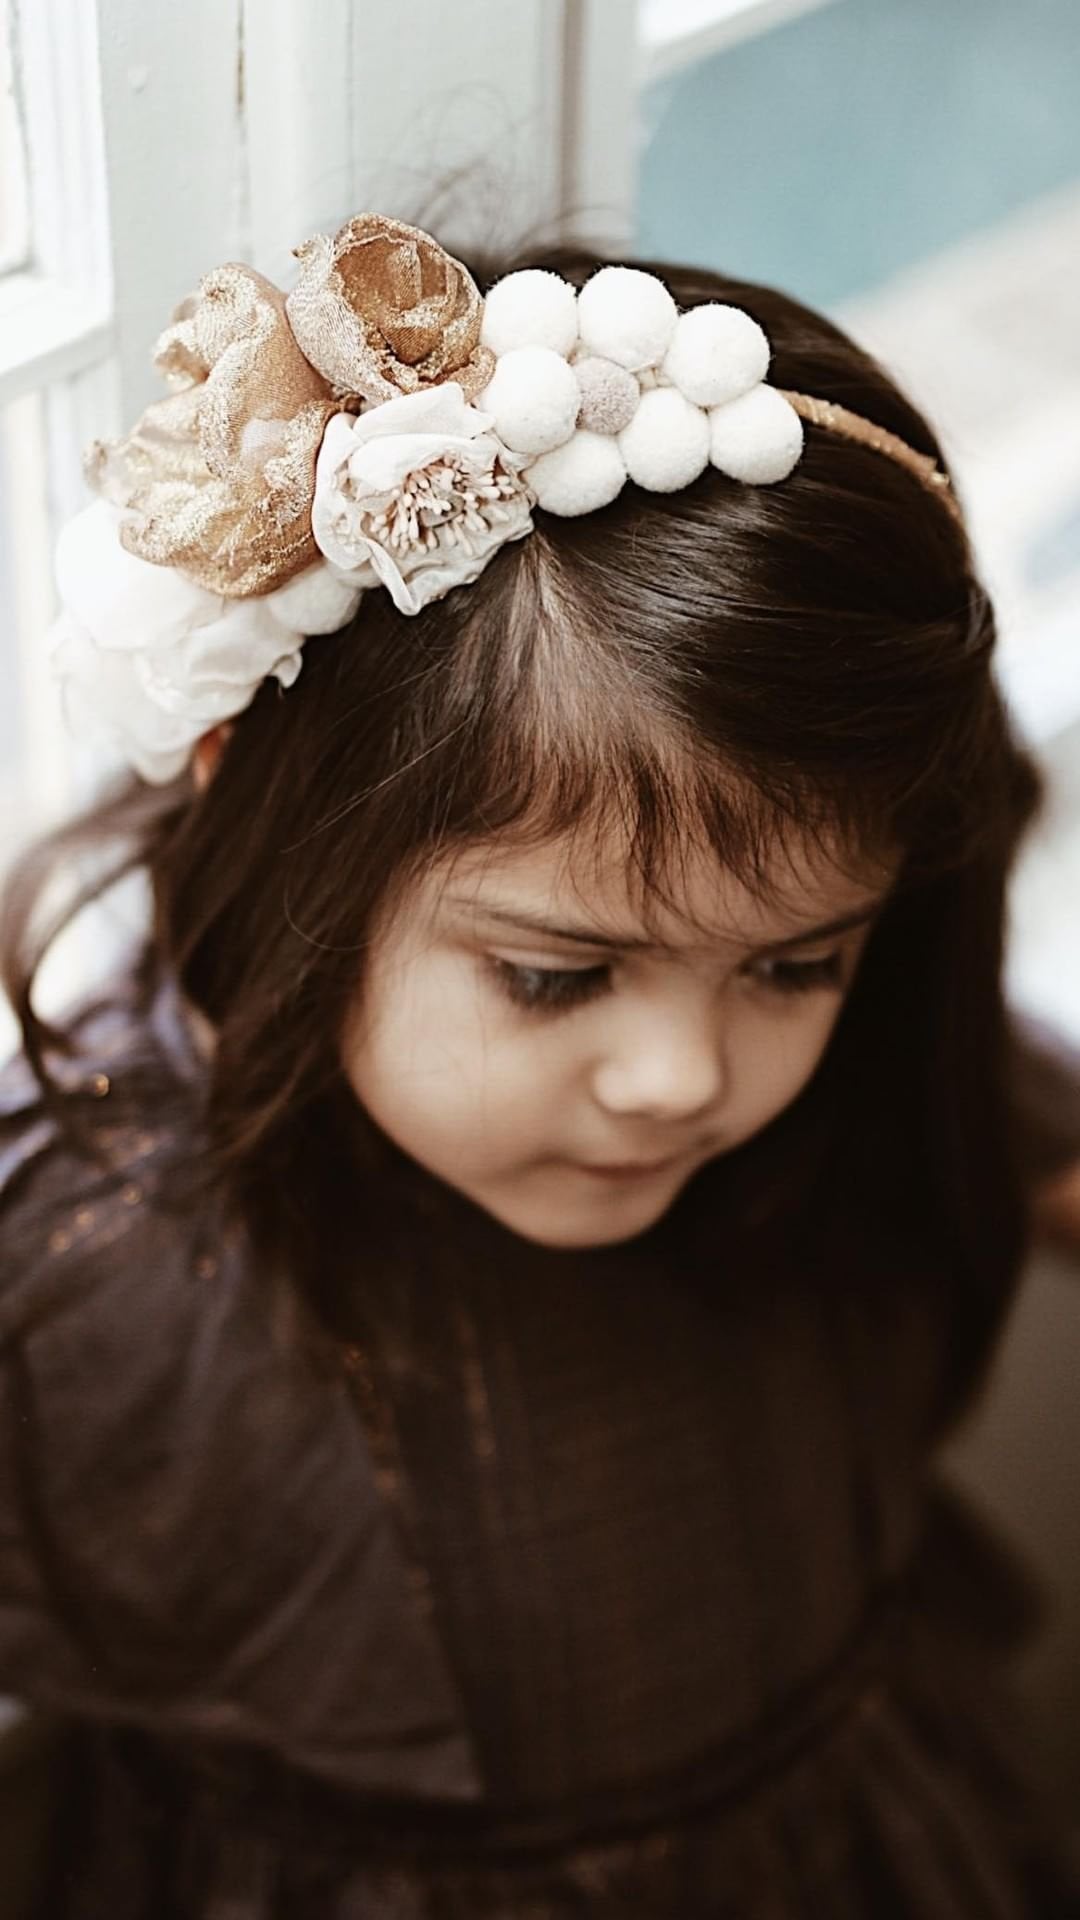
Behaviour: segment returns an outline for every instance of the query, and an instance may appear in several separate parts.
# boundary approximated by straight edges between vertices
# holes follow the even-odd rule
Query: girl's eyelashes
[[[575,969],[553,969],[514,963],[492,956],[485,956],[485,966],[501,993],[516,1006],[527,1011],[561,1012],[594,999],[611,988],[611,965],[607,964]],[[786,959],[766,960],[752,964],[751,977],[770,992],[786,997],[841,988],[844,980],[844,956],[840,950],[827,955],[803,961]]]
[[[610,982],[610,967],[606,964],[575,970],[549,969],[512,963],[488,955],[486,963],[497,986],[512,1003],[525,1010],[560,1011],[585,1002],[606,990]]]
[[[757,975],[764,985],[781,994],[799,994],[822,989],[839,988],[844,982],[844,957],[842,951],[834,951],[828,955],[803,961],[779,959],[759,963],[760,970]]]

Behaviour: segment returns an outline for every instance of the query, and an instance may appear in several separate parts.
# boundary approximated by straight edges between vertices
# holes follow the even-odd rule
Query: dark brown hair
[[[899,847],[902,869],[820,1070],[796,1103],[758,1137],[705,1173],[726,1196],[722,1245],[737,1211],[748,1225],[777,1222],[812,1274],[835,1260],[841,1242],[865,1232],[868,1286],[889,1266],[944,1292],[951,1334],[942,1416],[971,1394],[1010,1295],[1024,1242],[1025,1212],[1010,1125],[1000,968],[1006,871],[1039,795],[1036,774],[1013,740],[991,675],[994,617],[960,527],[908,473],[880,454],[810,426],[803,458],[787,482],[766,488],[738,485],[709,468],[693,486],[668,497],[626,488],[614,505],[576,521],[536,514],[534,534],[501,550],[479,580],[408,619],[383,591],[368,594],[349,629],[307,642],[300,680],[287,692],[267,681],[241,717],[209,789],[197,796],[188,774],[162,790],[134,781],[24,858],[9,887],[4,979],[40,1071],[52,1036],[35,1020],[29,995],[46,937],[32,931],[47,872],[83,848],[117,847],[119,866],[147,868],[154,902],[153,953],[218,1029],[208,1096],[209,1170],[269,1257],[284,1258],[323,1322],[333,1317],[333,1268],[345,1218],[378,1214],[376,1182],[363,1183],[367,1123],[343,1083],[338,1046],[376,917],[407,878],[453,848],[482,838],[547,837],[617,819],[627,830],[648,897],[682,845],[704,838],[744,881],[760,881],[770,851],[798,834],[861,854]],[[684,308],[718,298],[748,310],[771,338],[773,384],[841,402],[945,463],[930,428],[882,370],[829,322],[779,292],[696,269],[649,261]],[[521,258],[470,262],[481,289],[515,266],[548,265],[580,284],[599,262],[594,253],[558,247]]]

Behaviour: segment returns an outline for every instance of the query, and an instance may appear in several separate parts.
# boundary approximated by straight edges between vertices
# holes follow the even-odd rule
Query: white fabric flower
[[[182,772],[200,735],[246,708],[262,680],[272,674],[287,688],[299,675],[303,635],[282,624],[268,605],[268,597],[226,598],[197,585],[173,566],[158,566],[129,553],[118,539],[122,510],[101,499],[71,519],[60,531],[55,572],[63,609],[52,630],[52,665],[61,682],[64,712],[71,729],[89,733],[120,751],[149,783],[163,784]]]
[[[357,416],[338,413],[328,423],[317,462],[312,528],[317,545],[343,581],[361,588],[382,582],[402,612],[413,615],[457,585],[475,580],[501,545],[530,533],[532,496],[519,474],[526,461],[506,448],[492,431],[492,417],[467,404],[460,384],[451,381],[380,404]]]

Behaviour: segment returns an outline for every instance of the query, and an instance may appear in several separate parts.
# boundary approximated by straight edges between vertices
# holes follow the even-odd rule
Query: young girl
[[[1006,1920],[1080,1912],[1000,1675],[1036,1618],[1023,1571],[934,1474],[933,1455],[984,1382],[1022,1266],[1034,1184],[1077,1153],[1080,1098],[1048,1056],[1029,1059],[1006,1022],[999,974],[1007,871],[1039,792],[993,684],[993,619],[932,431],[879,368],[830,323],[777,292],[666,264],[623,270],[571,251],[465,269],[419,231],[370,214],[306,243],[289,299],[242,267],[210,273],[158,344],[173,393],[90,464],[102,497],[62,538],[60,661],[69,713],[123,745],[138,775],[22,864],[9,889],[6,976],[25,1040],[3,1083],[1,1689],[57,1716],[56,1806],[34,1911],[50,1920],[539,1920],[561,1916]],[[107,990],[51,1028],[32,1009],[32,978],[58,924],[52,869],[92,850],[86,897],[134,866],[150,875],[153,933]]]

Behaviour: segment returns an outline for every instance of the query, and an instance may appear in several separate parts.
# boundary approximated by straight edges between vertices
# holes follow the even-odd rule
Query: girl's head
[[[131,834],[153,882],[156,947],[217,1033],[209,1106],[221,1177],[268,1234],[302,1204],[308,1226],[341,1217],[316,1200],[347,1131],[352,1198],[368,1169],[374,1208],[384,1136],[525,1238],[563,1246],[624,1241],[659,1221],[697,1170],[739,1170],[728,1200],[765,1193],[793,1231],[822,1218],[829,1182],[857,1206],[891,1205],[899,1233],[933,1220],[965,1267],[992,1246],[973,1283],[995,1305],[1016,1238],[1002,1083],[1001,934],[1006,870],[1038,785],[1012,740],[990,671],[993,619],[961,528],[930,491],[883,454],[810,426],[802,459],[781,485],[746,486],[713,469],[671,495],[626,488],[608,507],[573,520],[536,512],[533,533],[502,548],[478,579],[406,618],[385,592],[366,593],[351,627],[307,642],[294,686],[268,679],[235,725],[212,777],[113,802],[109,829]],[[683,310],[705,300],[733,303],[760,321],[772,344],[771,382],[847,406],[940,461],[932,431],[881,370],[834,326],[777,291],[652,261]],[[598,262],[565,248],[522,260],[469,262],[481,289],[520,265],[548,265],[580,286]],[[648,1162],[634,1180],[597,1170]]]

